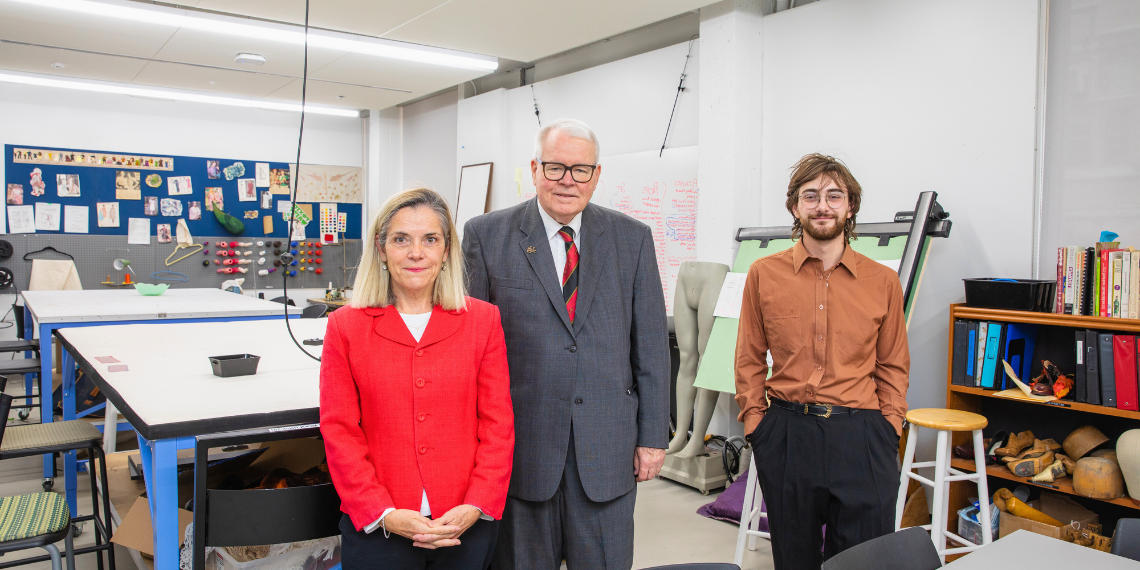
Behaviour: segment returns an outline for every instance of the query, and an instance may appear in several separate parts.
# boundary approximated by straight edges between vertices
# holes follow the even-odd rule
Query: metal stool
[[[111,542],[109,489],[105,459],[101,448],[103,436],[99,430],[84,419],[19,426],[7,427],[0,421],[0,460],[53,453],[64,453],[81,449],[88,450],[93,513],[89,515],[70,517],[67,528],[72,529],[72,523],[92,520],[95,533],[95,546],[81,548],[75,553],[80,554],[92,552],[97,553],[97,569],[104,570],[102,551],[106,550],[110,570],[115,570],[114,548]],[[11,406],[12,396],[0,393],[0,413],[5,417]],[[40,556],[19,561],[15,563],[0,563],[1,568],[48,560],[50,556]],[[97,485],[94,466],[99,464],[102,487],[101,492]],[[74,532],[78,536],[79,527],[75,525]],[[100,498],[103,504],[102,513],[99,508]]]
[[[758,524],[759,518],[768,518],[767,514],[759,511],[763,500],[763,494],[758,481],[755,459],[755,453],[752,453],[746,483],[746,489],[742,509],[734,562],[738,566],[742,564],[745,545],[754,552],[757,537],[765,538],[770,540],[771,533],[757,530],[751,530],[754,524]]]
[[[25,387],[25,396],[20,397],[26,403],[12,406],[13,409],[19,409],[18,416],[22,420],[26,420],[30,415],[31,410],[41,405],[33,404],[31,400],[39,400],[44,395],[35,392],[35,386],[39,383],[30,379],[33,375],[37,380],[40,375],[41,362],[38,356],[38,346],[35,352],[38,358],[27,358],[19,360],[0,360],[0,376],[6,380],[9,375],[32,375],[26,376]],[[7,352],[16,352],[28,350],[24,348],[5,350],[4,344],[10,343],[16,346],[21,346],[28,341],[9,341],[0,343],[0,353]]]
[[[907,444],[902,466],[899,495],[896,505],[895,531],[900,529],[910,478],[933,488],[932,525],[921,527],[930,530],[932,540],[940,559],[945,564],[945,555],[969,552],[991,543],[991,516],[982,432],[988,421],[984,416],[959,410],[929,408],[910,410],[905,416],[910,425]],[[949,483],[958,481],[976,481],[980,507],[979,520],[981,524],[983,541],[982,545],[976,545],[945,528],[947,521]],[[950,433],[972,431],[975,463],[975,473],[965,473],[950,467]],[[914,459],[919,427],[937,430],[937,447],[935,461],[915,463]],[[933,467],[935,471],[934,482],[913,472],[911,469]],[[946,549],[946,538],[951,538],[966,546]]]
[[[0,498],[0,554],[33,548],[42,548],[48,551],[53,570],[62,570],[60,552],[54,544],[62,539],[65,543],[65,549],[69,570],[75,569],[70,512],[64,497],[55,493],[44,492],[39,493]],[[7,567],[30,563],[33,560],[22,560],[15,563],[0,566]]]

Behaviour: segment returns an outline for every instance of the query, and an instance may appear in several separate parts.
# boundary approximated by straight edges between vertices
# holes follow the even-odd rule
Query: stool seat
[[[60,447],[70,448],[85,447],[89,444],[101,444],[103,437],[101,432],[90,423],[84,420],[72,420],[21,426],[12,426],[5,429],[3,439],[0,443],[0,454],[9,454],[31,449],[38,450]]]
[[[954,432],[971,431],[985,428],[988,424],[988,419],[979,414],[958,410],[931,408],[909,410],[905,416],[909,423],[931,429]]]
[[[0,359],[0,375],[20,374],[31,373],[40,373],[41,361],[37,358],[31,359],[14,359],[12,360]]]
[[[68,525],[71,519],[65,497],[60,494],[48,492],[0,498],[0,543],[20,540],[57,533]]]
[[[0,353],[30,351],[38,351],[40,347],[38,340],[13,340],[11,341],[0,341]]]

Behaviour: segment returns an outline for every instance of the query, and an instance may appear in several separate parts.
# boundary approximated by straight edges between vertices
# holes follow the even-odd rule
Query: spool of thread
[[[316,274],[320,274],[323,273],[323,269],[321,268],[317,268],[315,272]]]
[[[268,275],[269,271],[264,269],[258,271],[258,275],[263,276],[264,276]]]

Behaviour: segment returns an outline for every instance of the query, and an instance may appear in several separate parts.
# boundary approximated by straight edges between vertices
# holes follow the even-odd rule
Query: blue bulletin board
[[[240,237],[267,237],[288,238],[288,228],[277,208],[280,201],[289,201],[288,194],[271,194],[271,209],[261,209],[262,193],[268,191],[268,187],[256,187],[256,201],[239,201],[238,189],[239,179],[255,179],[255,165],[260,161],[209,157],[176,156],[136,153],[126,154],[94,150],[40,147],[25,145],[5,145],[5,186],[16,184],[23,186],[22,204],[34,206],[38,202],[88,207],[88,234],[127,236],[130,217],[151,219],[151,236],[157,235],[158,224],[171,224],[172,234],[179,218],[184,219],[193,236],[230,236],[211,212],[206,209],[206,188],[221,188],[224,211],[243,222],[245,229]],[[341,239],[359,239],[361,234],[362,203],[336,203],[338,212],[346,214],[346,231],[340,234]],[[116,177],[119,170],[139,172],[141,193],[138,199],[116,199]],[[182,214],[178,216],[163,216],[161,210],[154,215],[145,215],[146,196],[181,200]],[[98,227],[96,206],[101,202],[119,202],[119,227]],[[70,161],[38,163],[16,162],[16,149],[28,149],[52,153],[53,158],[63,156]],[[79,182],[79,196],[60,196],[57,186],[57,175],[76,175]],[[246,172],[229,180],[222,171],[215,180],[208,171],[207,161],[217,161],[219,170],[241,162]],[[320,203],[311,203],[312,219],[305,227],[307,239],[319,239]],[[190,177],[192,193],[179,195],[169,195],[171,177]],[[79,156],[90,162],[93,155],[123,157],[124,166],[110,166],[80,163]],[[35,168],[40,168],[42,181],[45,186],[43,195],[32,196],[32,175]],[[201,202],[201,219],[189,220],[190,202]],[[155,173],[163,179],[158,187],[147,186],[146,178]],[[273,232],[264,233],[262,217],[273,216]],[[268,162],[270,169],[289,169],[288,163]],[[62,222],[59,231],[36,230],[37,234],[65,234]],[[245,211],[258,211],[257,218],[244,219]]]

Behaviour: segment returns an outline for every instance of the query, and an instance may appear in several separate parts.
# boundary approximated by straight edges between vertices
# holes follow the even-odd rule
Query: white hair
[[[541,161],[543,156],[544,144],[549,135],[555,131],[560,132],[570,137],[589,141],[595,149],[594,164],[598,163],[600,156],[600,146],[596,136],[590,127],[583,122],[575,119],[559,119],[539,129],[536,135],[534,149],[536,159]]]

